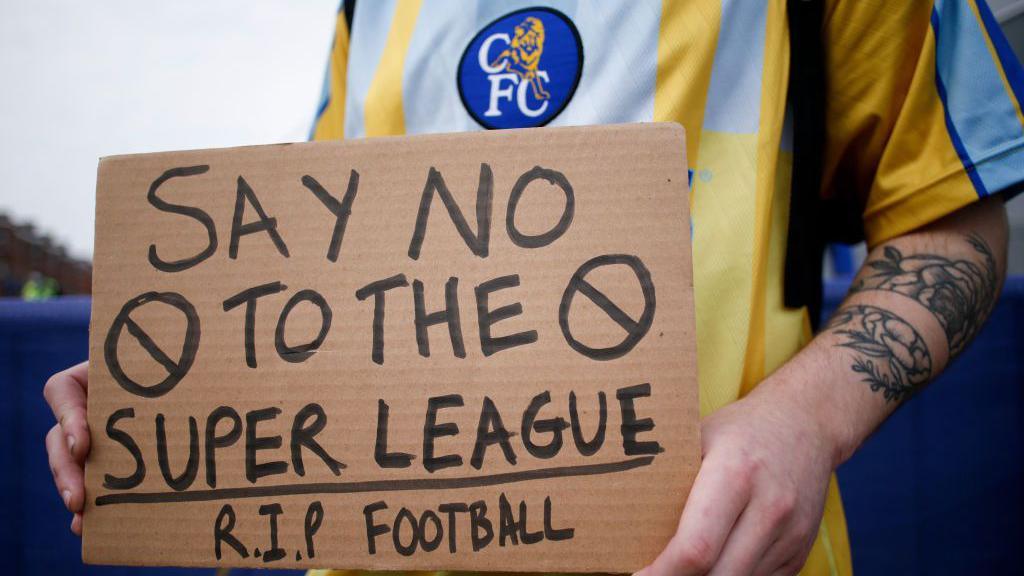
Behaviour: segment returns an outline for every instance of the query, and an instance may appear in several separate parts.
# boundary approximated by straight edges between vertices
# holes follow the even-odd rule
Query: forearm
[[[819,428],[829,434],[829,444],[834,447],[833,464],[843,463],[875,428],[912,394],[932,381],[975,337],[994,306],[1005,275],[1007,232],[1005,212],[1000,198],[990,198],[965,208],[937,223],[872,248],[847,297],[825,328],[802,352],[757,388],[759,394],[773,392],[819,420]]]

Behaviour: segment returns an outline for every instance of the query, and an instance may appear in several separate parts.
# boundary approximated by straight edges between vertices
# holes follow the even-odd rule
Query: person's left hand
[[[760,575],[795,574],[803,566],[818,532],[830,475],[834,468],[836,451],[808,406],[790,399],[766,382],[747,397],[717,411],[702,421],[703,461],[687,501],[676,533],[665,549],[652,564],[638,572],[636,576],[677,576],[707,574],[732,576],[749,574]]]

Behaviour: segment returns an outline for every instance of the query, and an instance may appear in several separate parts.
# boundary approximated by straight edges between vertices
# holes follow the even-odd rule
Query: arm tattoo
[[[991,249],[979,235],[972,233],[965,238],[979,256],[975,260],[962,259],[954,260],[941,255],[924,253],[905,256],[900,250],[892,246],[884,247],[884,256],[865,263],[873,271],[851,288],[850,293],[872,290],[881,290],[897,292],[915,299],[930,310],[941,324],[947,337],[951,356],[958,354],[977,333],[995,303],[998,287],[996,264]]]
[[[858,352],[851,369],[863,375],[862,381],[868,384],[873,392],[882,392],[886,401],[899,402],[911,393],[914,387],[928,381],[932,374],[932,359],[924,341],[918,332],[907,322],[892,312],[874,306],[850,305],[839,309],[826,328],[842,338],[836,346],[848,348]]]

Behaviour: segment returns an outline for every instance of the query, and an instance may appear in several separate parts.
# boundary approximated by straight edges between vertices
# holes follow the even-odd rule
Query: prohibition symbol
[[[199,344],[200,334],[200,324],[198,315],[193,305],[180,294],[171,292],[147,292],[128,301],[121,309],[108,332],[104,344],[104,358],[112,376],[122,388],[131,393],[146,398],[156,398],[169,392],[187,374],[195,359]],[[170,358],[130,315],[134,310],[152,302],[164,303],[178,309],[186,318],[186,331],[181,353],[177,361]],[[118,346],[122,333],[126,330],[135,338],[150,357],[165,368],[167,375],[161,382],[150,386],[141,385],[127,376],[120,365],[118,354]]]
[[[563,335],[570,346],[576,351],[592,359],[605,361],[618,358],[630,352],[648,332],[653,322],[656,304],[654,287],[649,271],[640,259],[632,255],[618,254],[598,256],[589,260],[579,267],[570,280],[563,294],[559,309],[559,324]],[[574,337],[568,323],[568,318],[572,303],[577,293],[581,293],[587,297],[626,332],[625,338],[618,344],[610,347],[596,348],[582,343]],[[586,280],[586,275],[600,267],[620,264],[628,266],[637,278],[644,298],[644,309],[639,319],[635,320],[625,312],[602,292]]]

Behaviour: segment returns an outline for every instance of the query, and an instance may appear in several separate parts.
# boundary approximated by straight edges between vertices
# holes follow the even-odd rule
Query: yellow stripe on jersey
[[[344,10],[339,10],[336,20],[335,34],[328,66],[329,77],[326,83],[327,97],[326,105],[316,120],[312,136],[312,140],[321,140],[342,139],[344,134],[344,120],[346,101],[346,80],[348,61],[349,37],[348,23],[346,22]]]
[[[933,29],[927,28],[919,63],[911,79],[903,114],[893,123],[893,132],[914,134],[915,146],[901,145],[887,146],[881,156],[864,212],[865,235],[870,245],[875,245],[920,227],[977,200],[977,195],[952,144],[946,125],[944,107],[935,88],[935,37]]]
[[[773,195],[779,193],[776,177],[788,88],[786,71],[789,67],[789,42],[785,24],[787,18],[784,3],[776,2],[768,5],[764,48],[760,109],[756,162],[755,225],[752,261],[752,289],[750,303],[750,315],[740,395],[745,395],[765,377],[766,300],[768,276],[770,272],[767,268],[771,234],[771,212]],[[792,353],[796,352],[799,341],[794,341]]]
[[[422,4],[422,0],[399,0],[395,12],[378,68],[366,97],[365,108],[365,136],[401,135],[405,133],[405,126],[402,96],[402,81],[406,54]]]
[[[736,134],[705,130],[701,134],[701,155],[693,178],[694,184],[691,201],[693,267],[701,414],[706,415],[738,399],[748,330],[752,283],[750,263],[755,244],[755,197],[757,170],[755,163],[757,134]]]
[[[704,1],[696,2],[684,0],[665,0],[662,4],[658,42],[657,66],[654,103],[654,121],[671,121],[680,123],[686,129],[687,155],[691,166],[697,165],[701,130],[712,67],[700,63],[713,61],[718,35],[718,30],[721,17],[721,3]]]
[[[760,336],[764,341],[764,372],[770,375],[810,340],[811,328],[806,308],[789,308],[784,305],[784,274],[768,274],[764,288],[765,294],[765,332]],[[769,228],[767,269],[771,271],[784,269],[789,217],[790,187],[793,157],[792,153],[783,151],[779,154],[778,165],[775,176],[776,188],[772,198],[771,221]]]
[[[984,196],[1020,182],[1024,167],[1024,135],[1020,105],[1014,90],[1022,75],[1013,54],[1002,54],[996,42],[1005,42],[986,7],[973,0],[943,0],[939,2],[845,2],[829,0],[824,34],[830,47],[826,54],[826,142],[824,154],[824,193],[857,199],[863,207],[864,230],[869,245],[875,245],[935,221]]]

